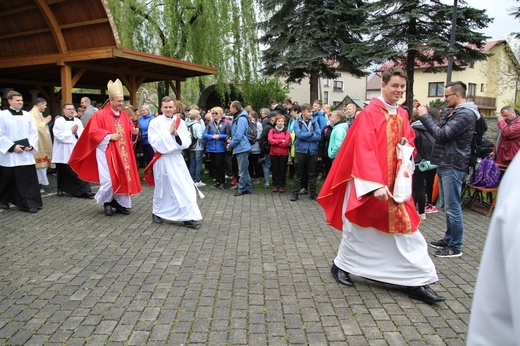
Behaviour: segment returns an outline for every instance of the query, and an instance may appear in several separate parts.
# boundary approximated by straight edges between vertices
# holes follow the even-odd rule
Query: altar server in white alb
[[[56,119],[53,129],[54,139],[52,162],[56,164],[57,176],[57,196],[62,197],[66,192],[74,197],[85,198],[93,198],[94,194],[91,192],[91,188],[89,183],[80,179],[77,174],[71,168],[67,163],[75,146],[84,129],[81,120],[74,116],[75,108],[72,103],[64,103],[62,112],[63,117]]]
[[[38,151],[38,132],[31,115],[27,112],[22,110],[23,104],[23,97],[19,92],[13,91],[8,91],[7,96],[9,108],[0,112],[0,209],[8,209],[10,203],[16,205],[18,209],[26,212],[35,213],[42,208],[42,200],[36,171],[34,153]]]
[[[518,206],[520,202],[520,185],[517,180],[520,175],[520,158],[517,154],[515,158],[510,164],[501,182],[497,201],[489,229],[483,253],[474,293],[467,340],[467,346],[488,345],[519,345],[520,335],[520,250],[520,224],[518,220]]]
[[[183,112],[182,103],[166,95],[162,100],[162,115],[151,120],[148,130],[148,139],[156,154],[148,167],[152,167],[155,187],[153,198],[153,210],[152,214],[153,222],[160,223],[164,220],[182,222],[186,226],[192,228],[199,228],[202,217],[197,201],[197,190],[192,180],[181,151],[188,148],[191,143],[191,135],[185,123],[180,117]]]

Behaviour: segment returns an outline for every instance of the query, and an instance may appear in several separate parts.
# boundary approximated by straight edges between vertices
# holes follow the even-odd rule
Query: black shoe
[[[317,194],[315,192],[311,192],[309,195],[309,198],[312,200],[316,200],[317,198]]]
[[[290,201],[297,201],[298,199],[298,194],[293,193],[291,196]]]
[[[247,194],[251,194],[251,192],[246,190],[242,191],[238,191],[237,189],[237,192],[235,192],[234,196],[241,196]]]
[[[438,295],[434,292],[427,286],[418,286],[420,287],[415,287],[409,290],[408,291],[408,296],[413,299],[422,301],[431,304],[445,301],[444,297]]]
[[[59,197],[63,197],[64,196],[64,192],[60,190],[58,190],[56,195]]]
[[[190,220],[192,221],[185,221],[184,220],[183,225],[189,228],[197,229],[200,228],[201,223],[198,221]]]
[[[9,204],[0,203],[0,209],[6,210],[9,209]]]
[[[130,213],[131,213],[129,208],[127,208],[123,207],[118,204],[117,203],[116,209],[116,213],[119,213],[125,215],[130,215]]]
[[[38,209],[33,207],[31,209],[30,207],[27,211],[30,213],[37,213]]]
[[[154,223],[162,224],[160,223],[162,223],[162,219],[158,216],[152,213],[152,219]]]
[[[442,249],[449,246],[449,245],[444,239],[440,239],[440,240],[432,242],[429,243],[430,246],[437,249]]]
[[[216,183],[210,186],[210,187],[215,189],[220,187],[220,184],[218,183]]]
[[[331,268],[331,272],[336,281],[340,284],[341,284],[348,286],[354,286],[353,282],[351,280],[348,273],[344,271],[339,268],[333,263]]]
[[[462,256],[462,252],[454,247],[448,246],[434,252],[434,255],[437,257],[445,258],[458,257]]]
[[[104,203],[104,212],[106,216],[112,216],[114,212],[113,211],[111,204],[112,203]]]

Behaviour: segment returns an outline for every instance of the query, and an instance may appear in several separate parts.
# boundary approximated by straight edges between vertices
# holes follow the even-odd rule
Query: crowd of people
[[[212,180],[210,187],[218,190],[234,189],[234,196],[238,197],[253,193],[253,185],[262,183],[274,193],[290,192],[289,200],[295,202],[305,194],[324,208],[327,222],[344,233],[331,272],[338,283],[353,287],[352,275],[404,287],[411,298],[433,303],[445,301],[427,286],[437,281],[435,266],[428,255],[427,246],[434,247],[436,257],[458,257],[462,255],[463,233],[461,194],[464,177],[468,169],[476,123],[481,116],[475,104],[466,100],[466,85],[460,81],[447,83],[445,91],[447,110],[442,118],[436,109],[426,107],[415,100],[413,111],[408,111],[398,104],[406,88],[407,76],[401,68],[391,68],[382,74],[382,94],[361,110],[356,104],[345,102],[341,110],[333,110],[319,100],[302,104],[286,99],[281,103],[272,99],[270,106],[257,111],[234,100],[228,108],[214,107],[206,112],[195,106],[188,107],[168,96],[164,97],[156,115],[146,103],[138,109],[124,103],[122,84],[119,80],[108,82],[108,102],[98,110],[86,96],[77,111],[72,103],[64,103],[61,117],[42,116],[47,106],[45,99],[37,98],[31,111],[24,111],[22,94],[14,91],[7,93],[8,108],[0,112],[0,209],[8,209],[12,203],[22,210],[35,214],[42,206],[41,194],[48,185],[47,169],[55,165],[57,176],[57,195],[90,198],[103,205],[105,215],[131,214],[132,197],[142,190],[139,168],[144,168],[145,181],[154,187],[152,217],[154,223],[181,222],[189,228],[200,228],[202,217],[196,198],[204,196],[199,189],[207,185],[202,179],[204,171]],[[499,139],[492,155],[499,164],[508,165],[520,148],[520,124],[518,112],[511,107],[504,107],[498,118]],[[393,198],[397,160],[396,149],[397,143],[416,147],[415,165],[428,167],[414,170],[413,179],[414,198],[397,203]],[[446,216],[446,232],[442,239],[427,244],[418,227],[428,213],[437,212],[437,198]],[[320,192],[317,188],[318,175],[326,180]],[[101,185],[96,193],[91,192],[90,182]],[[438,199],[433,191],[438,178]],[[288,177],[293,179],[292,186],[287,186]]]

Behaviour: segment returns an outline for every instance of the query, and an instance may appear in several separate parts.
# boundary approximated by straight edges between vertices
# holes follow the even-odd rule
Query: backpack
[[[487,129],[487,124],[482,114],[476,121],[475,125],[475,129],[471,145],[471,152],[469,166],[473,167],[477,164],[477,160],[480,156],[480,150],[483,143],[483,136]]]
[[[256,140],[258,134],[258,130],[256,122],[250,121],[252,120],[248,119],[248,128],[246,136],[249,141],[250,144],[254,144],[256,141]]]
[[[500,175],[500,169],[497,163],[492,159],[488,157],[482,159],[475,173],[474,181],[472,185],[481,187],[490,188],[494,188],[499,185]]]
[[[188,148],[189,149],[194,149],[196,147],[198,139],[195,136],[193,132],[193,128],[194,123],[193,123],[189,125],[188,128],[191,135],[191,143]]]

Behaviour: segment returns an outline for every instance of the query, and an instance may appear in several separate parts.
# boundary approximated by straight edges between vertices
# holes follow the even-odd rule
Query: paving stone
[[[289,203],[287,195],[256,189],[252,195],[238,201],[231,192],[202,188],[207,198],[199,202],[204,218],[202,227],[196,231],[174,224],[153,225],[150,216],[153,188],[144,185],[142,193],[133,198],[132,215],[105,217],[100,206],[91,201],[43,194],[44,207],[35,217],[12,209],[0,212],[0,264],[0,344],[53,345],[179,345],[183,344],[358,345],[465,345],[475,281],[490,219],[476,213],[463,210],[466,236],[462,257],[454,259],[433,258],[440,280],[431,288],[448,299],[446,303],[430,305],[411,300],[398,288],[352,276],[355,287],[337,285],[330,273],[331,262],[336,255],[341,233],[333,230],[325,223],[322,209],[317,203],[303,197],[296,203]],[[441,212],[428,216],[421,229],[427,241],[440,239],[445,225],[445,215]],[[55,177],[50,175],[50,191],[55,191]],[[64,224],[63,217],[72,221]]]

